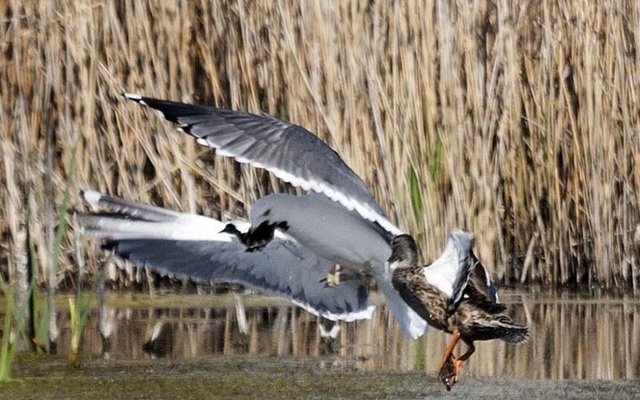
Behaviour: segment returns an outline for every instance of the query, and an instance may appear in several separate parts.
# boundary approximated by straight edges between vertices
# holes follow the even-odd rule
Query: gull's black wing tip
[[[192,124],[188,119],[199,116],[205,116],[212,117],[216,113],[223,113],[227,110],[220,110],[207,106],[179,102],[148,97],[137,94],[124,92],[123,95],[126,99],[148,107],[157,111],[167,120],[178,124],[183,128]],[[185,129],[185,133],[190,133],[190,129]],[[237,114],[244,114],[240,112],[234,112]]]

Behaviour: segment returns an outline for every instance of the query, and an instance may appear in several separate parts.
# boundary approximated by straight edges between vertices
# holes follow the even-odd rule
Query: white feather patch
[[[142,96],[137,94],[128,93],[124,93],[125,98],[129,99],[130,100],[137,101],[141,101],[142,100]]]
[[[82,192],[82,195],[85,201],[95,206],[97,206],[102,196],[102,194],[96,191],[91,190],[87,190]]]

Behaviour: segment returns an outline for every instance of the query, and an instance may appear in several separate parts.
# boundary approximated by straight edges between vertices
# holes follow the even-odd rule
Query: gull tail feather
[[[399,323],[405,335],[413,339],[418,338],[428,330],[429,326],[426,321],[419,316],[416,312],[412,310],[409,306],[400,296],[400,295],[393,287],[390,280],[384,279],[376,279],[379,288],[385,297],[387,305],[391,312]]]
[[[192,214],[186,214],[118,198],[103,195],[93,191],[82,191],[81,195],[85,201],[95,207],[106,208],[112,211],[88,214],[80,213],[76,215],[77,219],[83,226],[87,235],[92,237],[112,240],[141,239],[199,240],[210,240],[224,229],[224,224],[217,220]]]

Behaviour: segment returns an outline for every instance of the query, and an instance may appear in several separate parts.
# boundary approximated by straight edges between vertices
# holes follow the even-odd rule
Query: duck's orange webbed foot
[[[471,342],[468,350],[459,358],[454,358],[451,353],[444,361],[439,373],[438,378],[445,386],[449,390],[460,380],[460,372],[466,360],[475,352],[475,348]]]
[[[453,337],[446,349],[438,376],[438,378],[447,388],[447,390],[450,390],[457,380],[455,377],[457,373],[455,363],[456,359],[453,355],[453,352],[457,343],[461,338],[460,331],[456,329],[453,332]]]
[[[451,389],[459,379],[459,368],[457,362],[458,360],[454,359],[453,355],[449,355],[443,363],[438,375],[438,379],[444,384],[447,390],[452,390]]]

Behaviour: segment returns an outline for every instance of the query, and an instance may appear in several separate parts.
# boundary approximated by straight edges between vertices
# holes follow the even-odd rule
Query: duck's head
[[[402,234],[394,237],[391,241],[390,246],[391,244],[392,253],[388,260],[388,264],[391,271],[393,271],[398,268],[406,268],[416,266],[418,263],[418,257],[417,246],[414,239],[409,234]]]

